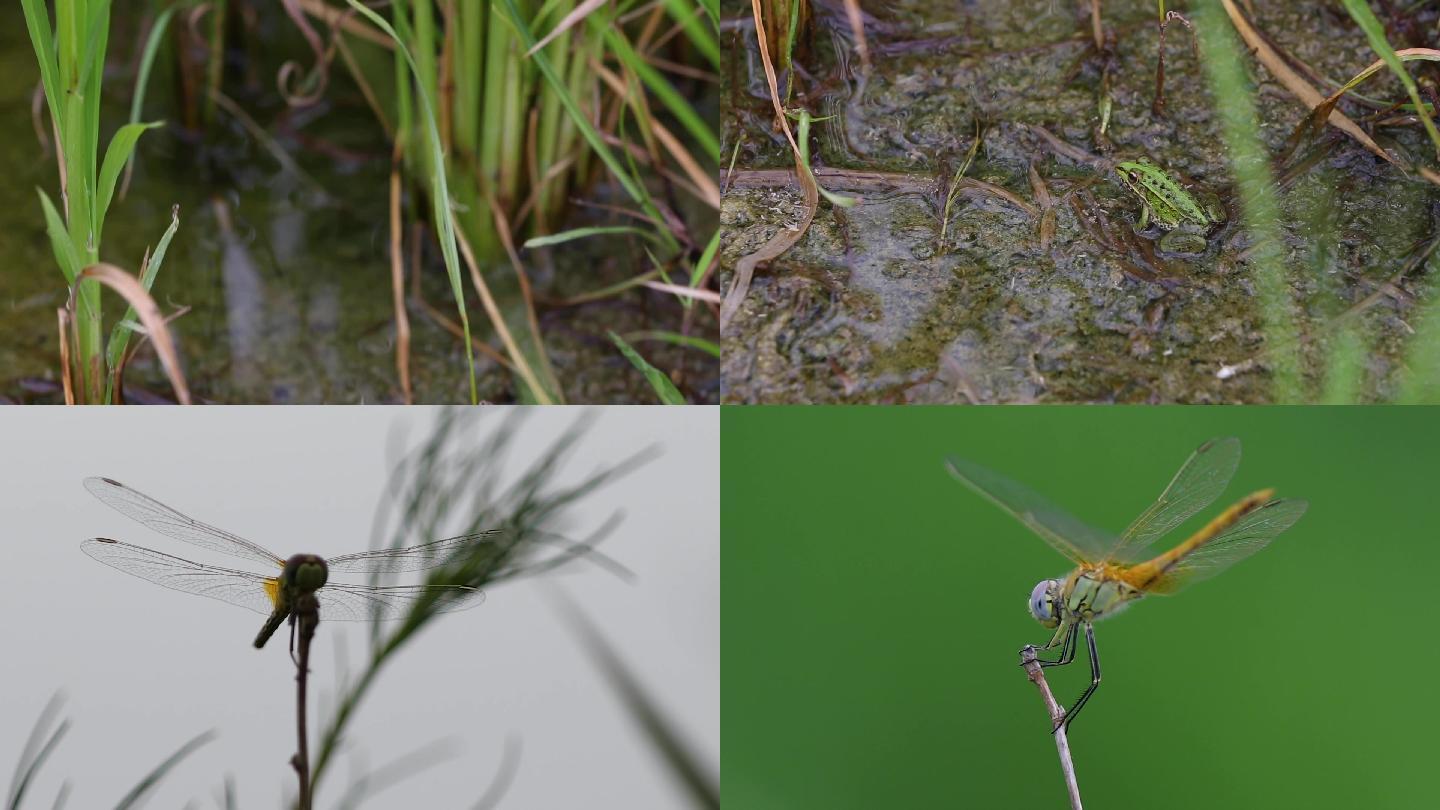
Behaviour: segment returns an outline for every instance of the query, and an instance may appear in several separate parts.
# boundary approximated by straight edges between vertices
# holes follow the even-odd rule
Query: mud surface
[[[794,248],[757,271],[748,296],[724,335],[723,402],[1268,402],[1273,391],[1245,233],[1212,101],[1189,32],[1177,23],[1167,32],[1166,115],[1153,115],[1157,42],[1153,2],[1105,2],[1105,26],[1114,36],[1108,138],[1099,135],[1103,63],[1074,4],[1050,2],[922,2],[889,4],[871,23],[875,72],[863,83],[839,32],[848,30],[839,8],[817,7],[815,44],[793,102],[830,119],[815,125],[811,143],[824,188],[864,199],[847,210],[822,201],[811,228]],[[1334,318],[1349,310],[1366,337],[1362,400],[1393,396],[1417,304],[1428,283],[1424,267],[1396,278],[1418,246],[1433,237],[1437,190],[1332,133],[1306,145],[1282,167],[1283,240],[1308,386],[1318,392],[1335,337]],[[775,130],[745,8],[726,6],[732,67],[725,76],[722,155],[740,145],[736,171],[728,180],[722,214],[722,286],[728,290],[736,261],[801,219],[802,197],[783,172],[792,162]],[[1111,162],[1143,156],[1222,197],[1231,215],[1198,256],[1158,251],[1155,229],[1137,233],[1138,202],[1106,171]],[[1260,4],[1259,28],[1323,77],[1344,81],[1375,58],[1345,12],[1321,4]],[[1266,146],[1276,155],[1306,111],[1258,64],[1248,59]],[[945,189],[980,127],[984,144],[965,175],[1004,190],[964,189],[945,217]],[[1373,133],[1386,146],[1418,158],[1430,148],[1416,126],[1378,126]],[[1380,96],[1399,92],[1390,76],[1366,86]],[[1343,108],[1357,118],[1373,111],[1358,106]]]

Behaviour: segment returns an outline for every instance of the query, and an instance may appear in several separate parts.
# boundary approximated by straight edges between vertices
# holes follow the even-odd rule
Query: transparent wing
[[[216,599],[268,615],[274,610],[270,594],[276,586],[276,579],[253,573],[200,564],[145,548],[105,538],[95,538],[81,543],[81,550],[89,556],[118,570],[171,589]]]
[[[1306,511],[1308,503],[1302,500],[1277,500],[1268,503],[1245,515],[1227,530],[1183,557],[1167,571],[1147,590],[1151,593],[1172,594],[1189,585],[1209,578],[1264,548],[1277,536],[1292,526]]]
[[[441,612],[461,610],[473,607],[484,601],[484,594],[480,590],[463,586],[427,585],[399,586],[384,586],[336,583],[331,582],[315,592],[319,603],[319,615],[322,622],[329,620],[353,621],[388,620],[403,618],[421,598],[438,591],[440,598],[435,609]]]
[[[1156,501],[1125,530],[1115,548],[1109,550],[1106,559],[1131,562],[1136,561],[1140,552],[1215,501],[1228,485],[1238,467],[1241,454],[1241,445],[1238,439],[1231,437],[1206,442],[1194,451]]]
[[[1058,551],[1076,563],[1102,561],[1119,540],[1113,534],[1090,526],[1021,484],[964,459],[950,458],[947,465],[952,474],[974,491],[985,497],[1023,523]]]
[[[147,496],[108,478],[93,477],[85,479],[84,486],[103,503],[132,519],[164,535],[210,550],[243,558],[274,567],[283,567],[284,561],[273,553],[252,542],[220,529],[193,519]]]
[[[444,564],[457,550],[470,545],[495,542],[505,533],[501,530],[494,529],[448,538],[410,547],[395,549],[382,549],[345,555],[327,560],[330,572],[372,574],[410,572],[430,569]]]

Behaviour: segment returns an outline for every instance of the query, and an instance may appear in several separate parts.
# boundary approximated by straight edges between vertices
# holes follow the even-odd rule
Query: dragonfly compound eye
[[[1053,601],[1051,597],[1054,588],[1057,583],[1056,580],[1043,580],[1037,584],[1030,595],[1029,608],[1033,617],[1043,625],[1054,628],[1058,623],[1058,618],[1053,609]]]

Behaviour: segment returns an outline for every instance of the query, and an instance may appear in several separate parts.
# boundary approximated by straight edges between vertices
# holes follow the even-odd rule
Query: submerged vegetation
[[[859,26],[853,7],[799,10],[788,4],[728,4],[727,24],[738,60],[726,74],[723,279],[724,400],[737,402],[838,401],[1422,402],[1440,400],[1440,291],[1433,280],[1439,234],[1429,211],[1440,198],[1440,137],[1433,124],[1439,10],[1426,3],[1374,8],[1360,0],[1318,15],[1287,4],[1114,2],[1094,1],[1077,17],[1041,1],[957,9],[927,2],[903,17],[876,10]],[[1181,216],[1201,188],[1220,193],[1221,216]],[[813,158],[785,120],[820,121]],[[1149,182],[1126,184],[1123,166],[1153,166]]]
[[[121,172],[137,159],[144,164],[134,194],[145,194],[146,150],[130,155],[143,131],[200,158],[201,175],[222,181],[209,200],[221,242],[233,241],[232,213],[246,202],[221,193],[248,169],[227,156],[231,125],[251,142],[240,159],[272,160],[311,193],[309,209],[363,209],[370,199],[389,199],[388,215],[373,216],[368,227],[389,233],[364,260],[386,272],[372,294],[393,307],[393,385],[385,397],[401,401],[445,399],[454,387],[413,378],[413,371],[448,365],[467,401],[498,399],[543,403],[637,398],[605,392],[649,389],[648,401],[714,401],[717,382],[714,271],[718,246],[718,146],[712,109],[719,62],[718,12],[713,0],[498,0],[483,3],[407,0],[376,4],[331,0],[211,3],[57,0],[53,30],[44,0],[24,0],[24,9],[61,158],[61,204],[44,203],[57,261],[76,294],[73,357],[76,401],[119,401],[130,332],[149,337],[183,401],[181,367],[187,356],[218,349],[196,345],[191,319],[217,315],[187,311],[185,291],[167,285],[175,273],[204,273],[187,266],[163,275],[155,298],[178,304],[167,334],[153,301],[124,317],[107,345],[100,335],[100,287],[84,271],[102,261],[99,236]],[[102,166],[96,168],[102,77],[123,58],[135,76],[131,121],[116,131]],[[393,170],[390,184],[325,181],[310,150],[349,163],[382,140]],[[171,247],[173,225],[137,274],[141,291],[150,290],[165,255],[203,238],[194,218]],[[452,306],[448,315],[423,301],[428,254],[439,258]],[[299,129],[359,105],[370,111],[371,131],[357,132],[352,114],[337,137]],[[237,322],[256,306],[227,301],[230,335],[264,332],[268,312]],[[432,351],[443,331],[460,357],[418,358],[420,329]],[[134,54],[107,61],[107,41],[139,32]],[[149,82],[152,109],[164,105],[167,124],[140,121]],[[651,379],[646,368],[662,368],[666,382]],[[623,386],[590,378],[628,376]]]

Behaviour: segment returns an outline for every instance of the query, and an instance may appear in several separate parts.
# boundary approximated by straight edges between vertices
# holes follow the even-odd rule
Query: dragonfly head
[[[1029,609],[1033,617],[1047,628],[1053,628],[1058,626],[1060,622],[1060,612],[1056,603],[1061,583],[1058,579],[1048,579],[1040,582],[1035,586],[1029,598]]]
[[[297,554],[288,559],[281,576],[282,583],[287,584],[302,592],[312,592],[324,586],[328,578],[328,567],[321,557],[309,554]]]

